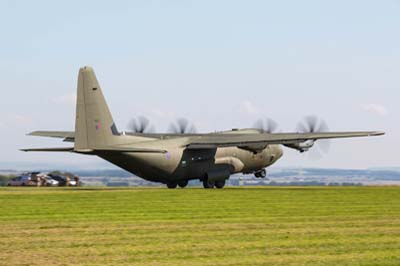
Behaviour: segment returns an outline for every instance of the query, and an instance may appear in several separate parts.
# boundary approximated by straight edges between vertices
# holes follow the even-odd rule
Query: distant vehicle
[[[31,185],[38,186],[38,185],[43,186],[47,186],[56,185],[53,181],[49,180],[48,179],[48,175],[44,173],[40,172],[29,172],[22,175],[26,175],[30,177]]]
[[[40,172],[29,172],[22,174],[25,175],[29,176],[31,181],[32,181],[33,185],[37,185],[37,181],[38,183],[39,179],[43,179],[45,175]]]
[[[79,183],[76,182],[78,181],[72,180],[69,181],[69,186],[79,186]]]
[[[9,186],[31,186],[36,184],[32,181],[30,176],[28,175],[22,175],[13,178],[6,184]]]
[[[52,174],[47,175],[52,178],[54,180],[58,181],[58,185],[61,186],[66,186],[67,184],[67,180],[64,176]]]
[[[81,184],[78,177],[74,177],[73,179],[68,179],[66,176],[54,174],[47,174],[39,172],[28,172],[13,178],[8,181],[7,186],[68,186],[78,186]]]
[[[67,177],[66,177],[62,175],[52,174],[48,174],[48,176],[57,181],[58,181],[58,186],[76,186],[79,184],[75,181],[77,180],[68,180]]]
[[[43,185],[48,186],[59,186],[59,181],[56,180],[51,177],[46,175],[44,178],[45,182],[45,184]]]
[[[47,175],[43,173],[39,172],[26,172],[28,173],[24,173],[21,175],[11,179],[7,184],[9,186],[37,186],[39,181],[41,186],[58,186],[58,181],[53,179]]]

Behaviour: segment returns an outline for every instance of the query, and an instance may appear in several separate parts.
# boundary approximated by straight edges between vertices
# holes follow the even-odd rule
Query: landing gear
[[[210,189],[214,188],[215,184],[214,182],[210,181],[209,181],[206,179],[204,179],[203,182],[203,187],[206,189]]]
[[[225,185],[226,181],[225,180],[213,181],[203,180],[203,187],[206,189],[211,189],[215,187],[218,189],[222,189]]]
[[[184,188],[188,185],[188,180],[183,180],[181,181],[180,181],[177,183],[179,187]]]
[[[215,183],[215,187],[218,189],[222,189],[225,185],[225,180],[221,181],[216,181]]]
[[[181,180],[177,182],[170,182],[166,183],[166,184],[169,189],[174,189],[178,187],[176,186],[182,187],[180,188],[185,188],[188,184],[188,180]]]
[[[177,187],[178,183],[174,182],[169,182],[171,183],[167,183],[167,187],[170,189],[175,189]]]
[[[255,177],[260,178],[265,178],[267,174],[265,169],[263,169],[254,173]]]

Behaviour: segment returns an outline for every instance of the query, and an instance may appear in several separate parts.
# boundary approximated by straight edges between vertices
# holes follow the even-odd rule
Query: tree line
[[[0,175],[0,186],[6,186],[9,180],[15,177],[15,175]]]

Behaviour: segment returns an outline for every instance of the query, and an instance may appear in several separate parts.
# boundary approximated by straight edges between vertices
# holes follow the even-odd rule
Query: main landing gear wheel
[[[267,173],[265,169],[262,169],[260,172],[260,176],[261,178],[265,178],[267,175]]]
[[[215,183],[215,187],[218,189],[222,189],[225,185],[225,180],[221,181],[216,181]]]
[[[203,187],[206,189],[210,189],[214,188],[215,184],[214,182],[210,182],[207,180],[203,180]]]
[[[167,187],[170,189],[175,189],[176,188],[178,184],[174,182],[170,182],[172,183],[167,183]]]
[[[181,180],[183,181],[179,181],[178,184],[179,187],[184,188],[188,185],[188,180]]]

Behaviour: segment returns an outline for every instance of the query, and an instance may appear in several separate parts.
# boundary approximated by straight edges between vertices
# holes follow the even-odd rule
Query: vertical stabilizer
[[[75,150],[89,150],[94,149],[112,144],[114,139],[118,133],[112,117],[95,74],[91,67],[86,66],[80,69],[78,79],[76,115],[75,132]]]

